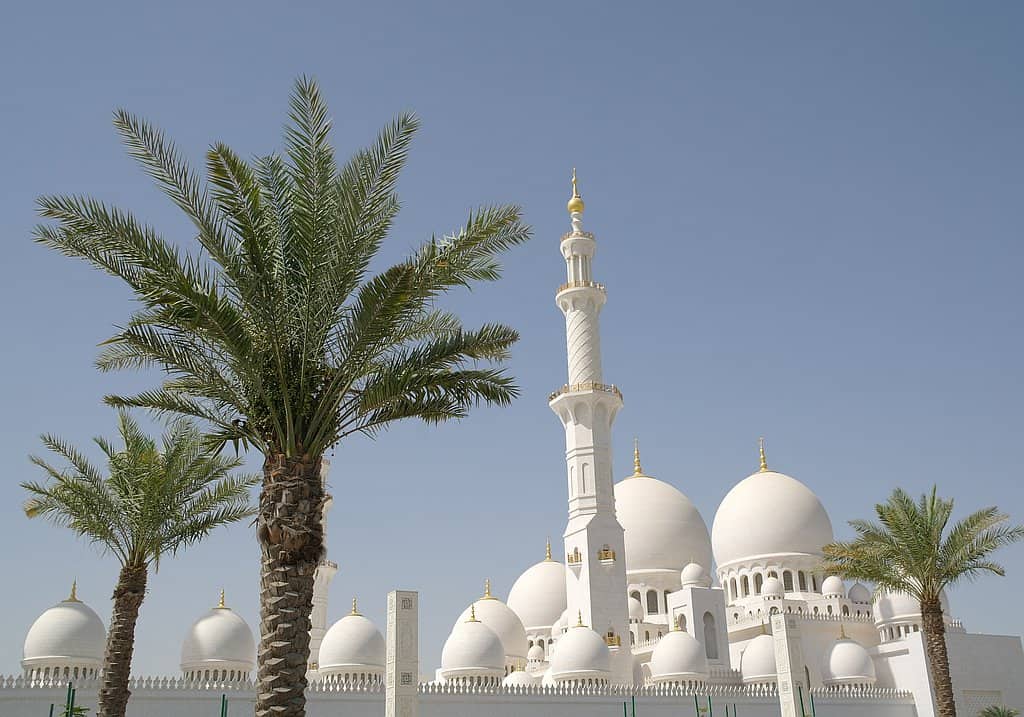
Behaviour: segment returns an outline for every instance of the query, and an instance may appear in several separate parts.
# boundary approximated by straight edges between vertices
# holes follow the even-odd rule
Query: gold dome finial
[[[496,599],[491,594],[491,590],[490,581],[488,577],[485,581],[485,586],[484,593],[481,599]]]
[[[361,615],[358,609],[357,599],[354,595],[352,599],[351,615]]]
[[[638,476],[643,475],[640,459],[640,454],[639,450],[638,439],[634,437],[634,471],[633,475]]]
[[[768,466],[767,466],[765,450],[765,440],[762,436],[759,440],[759,444],[760,464],[759,472],[764,472],[768,471]]]
[[[581,610],[578,610],[578,622],[576,627],[584,627],[583,623],[582,622],[582,614]]]
[[[76,603],[81,602],[77,597],[77,578],[74,578],[72,584],[70,594],[65,602],[72,602]]]
[[[219,609],[226,609],[225,594],[225,590],[222,588],[219,595],[219,601],[217,607]]]
[[[551,544],[550,538],[548,538],[546,542],[546,548],[545,561],[552,561]]]
[[[475,601],[471,606],[470,612],[470,616],[467,622],[480,622],[476,617],[475,612]]]
[[[572,195],[567,204],[567,208],[570,214],[583,212],[585,205],[579,193],[577,186],[576,170],[574,166],[572,174]]]

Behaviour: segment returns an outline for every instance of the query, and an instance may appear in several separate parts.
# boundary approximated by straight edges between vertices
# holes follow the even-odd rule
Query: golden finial
[[[485,581],[485,586],[484,593],[482,599],[492,600],[497,598],[492,597],[491,590],[490,581],[488,577]]]
[[[226,609],[225,595],[225,591],[222,587],[219,594],[219,601],[217,607],[219,609]]]
[[[843,623],[840,623],[840,635],[839,639],[844,640],[849,639],[845,632],[845,629]]]
[[[638,476],[643,475],[640,459],[640,455],[638,443],[638,439],[634,437],[634,471],[633,476]]]
[[[577,185],[576,170],[574,166],[572,176],[572,195],[567,205],[568,210],[570,214],[583,212],[585,205],[578,191]]]
[[[65,602],[81,602],[77,597],[77,579],[74,579],[71,588],[70,594]]]
[[[357,599],[354,595],[352,599],[351,615],[361,615],[358,609]]]
[[[578,620],[577,627],[584,627],[583,623],[582,622],[582,614],[581,610],[578,610]]]
[[[550,538],[548,538],[546,542],[546,550],[545,561],[552,561],[551,544]]]
[[[475,601],[471,606],[470,612],[470,616],[467,622],[480,622],[476,617],[475,612]]]
[[[759,444],[760,464],[759,472],[764,472],[768,471],[768,466],[767,466],[765,450],[765,440],[762,436],[759,440]]]

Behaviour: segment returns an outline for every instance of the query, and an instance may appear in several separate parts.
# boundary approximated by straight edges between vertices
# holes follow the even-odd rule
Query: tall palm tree
[[[28,517],[41,517],[69,529],[118,559],[121,568],[113,595],[114,602],[105,652],[98,708],[98,717],[123,717],[130,694],[128,687],[138,612],[143,601],[150,567],[157,569],[164,555],[173,555],[204,538],[213,530],[255,514],[248,491],[258,483],[258,476],[235,474],[242,461],[212,453],[199,429],[190,420],[174,420],[158,444],[123,410],[119,417],[120,447],[102,438],[93,439],[107,458],[106,476],[67,442],[50,435],[42,436],[43,445],[66,462],[68,467],[59,468],[34,455],[31,460],[50,477],[45,483],[25,482],[20,485],[30,493],[24,509]]]
[[[986,574],[1005,575],[1004,568],[991,560],[991,554],[999,548],[1024,538],[1024,526],[1007,525],[1009,517],[994,506],[982,509],[949,526],[954,501],[941,499],[934,488],[917,501],[901,489],[894,490],[886,503],[875,505],[878,522],[858,520],[849,522],[858,536],[854,541],[833,543],[824,547],[825,561],[824,570],[852,579],[874,582],[876,589],[905,593],[919,601],[926,649],[939,714],[943,717],[955,717],[956,713],[945,636],[945,626],[940,599],[944,589],[963,580],[971,580]]]
[[[327,448],[354,434],[375,434],[393,421],[415,417],[431,424],[464,417],[477,403],[508,404],[519,391],[501,366],[519,335],[500,323],[467,330],[456,316],[434,305],[450,289],[499,278],[497,255],[530,237],[516,206],[495,206],[472,211],[464,224],[450,235],[426,241],[407,258],[374,276],[368,271],[400,207],[394,190],[418,121],[404,113],[380,133],[374,145],[358,152],[339,169],[328,137],[331,121],[316,83],[302,78],[294,87],[283,155],[273,154],[247,162],[222,143],[208,149],[204,184],[160,132],[123,110],[114,121],[130,152],[193,223],[198,247],[185,252],[124,211],[81,197],[42,197],[40,214],[57,222],[36,228],[35,239],[124,280],[142,305],[109,342],[97,362],[101,370],[157,366],[169,375],[161,386],[134,396],[108,396],[108,403],[200,418],[213,425],[211,437],[217,445],[253,446],[264,455],[257,533],[262,555],[261,618],[256,715],[303,716],[314,573],[323,555],[321,458]]]

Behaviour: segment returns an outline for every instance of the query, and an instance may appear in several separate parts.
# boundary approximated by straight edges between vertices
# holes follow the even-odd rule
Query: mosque
[[[822,546],[833,541],[832,519],[807,484],[769,467],[762,440],[758,468],[732,488],[718,507],[710,529],[695,505],[674,486],[645,472],[638,445],[634,449],[632,474],[615,483],[610,449],[612,424],[624,400],[619,388],[604,381],[598,318],[607,294],[593,273],[597,239],[582,227],[584,208],[574,175],[569,211],[572,226],[559,243],[568,278],[555,294],[567,328],[568,382],[549,396],[549,405],[565,429],[568,514],[563,546],[556,557],[549,542],[545,557],[521,573],[503,602],[485,584],[482,596],[467,605],[441,649],[437,673],[419,678],[418,711],[429,717],[491,714],[497,717],[531,714],[571,717],[598,714],[618,715],[628,701],[645,715],[752,715],[759,717],[885,715],[895,717],[931,717],[935,713],[918,606],[908,595],[883,593],[821,572]],[[227,694],[237,715],[251,712],[256,648],[252,628],[226,604],[222,593],[220,604],[195,621],[182,643],[179,676],[133,679],[129,714],[171,717],[212,713]],[[79,688],[79,702],[93,708],[106,637],[104,623],[73,589],[69,597],[45,611],[27,630],[20,675],[0,679],[0,714],[11,717],[39,716],[49,703],[61,703],[69,680]],[[314,601],[308,714],[378,715],[383,707],[386,667],[384,634],[352,604],[351,613],[327,628],[327,590],[338,566],[326,559],[318,571]],[[994,703],[1024,709],[1024,656],[1020,637],[969,633],[944,602],[951,670],[959,714],[969,716]]]

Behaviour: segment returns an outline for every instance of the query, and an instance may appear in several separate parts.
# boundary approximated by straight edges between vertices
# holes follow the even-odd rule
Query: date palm
[[[1019,710],[1006,706],[996,705],[992,705],[983,709],[978,713],[978,717],[1017,717],[1021,714]]]
[[[31,460],[48,474],[47,482],[25,482],[20,485],[30,493],[24,508],[28,517],[41,517],[72,530],[118,560],[121,567],[113,595],[113,607],[104,658],[98,708],[98,717],[123,717],[130,694],[128,687],[137,617],[144,598],[150,566],[157,570],[162,557],[174,554],[203,539],[215,528],[253,516],[248,490],[258,483],[258,477],[234,473],[241,464],[240,460],[211,453],[200,430],[190,420],[174,420],[159,443],[144,433],[126,412],[119,413],[120,446],[101,438],[94,439],[107,459],[106,476],[79,451],[56,436],[42,436],[43,445],[68,465],[57,468],[38,456]]]
[[[354,434],[375,434],[394,421],[415,417],[431,424],[461,418],[479,403],[508,404],[518,390],[501,365],[518,337],[513,329],[495,323],[467,330],[456,316],[434,304],[448,290],[499,278],[497,255],[530,237],[516,206],[495,206],[472,211],[463,226],[445,237],[428,239],[405,259],[375,275],[369,269],[399,209],[395,187],[418,122],[403,114],[381,132],[374,144],[338,167],[328,138],[331,122],[316,83],[302,78],[293,91],[284,152],[246,162],[224,144],[214,144],[206,154],[206,182],[201,181],[159,131],[125,112],[116,113],[115,124],[132,154],[193,223],[197,246],[184,250],[125,212],[82,197],[40,198],[41,215],[57,222],[36,228],[35,240],[86,261],[128,283],[141,306],[109,342],[97,362],[102,370],[159,366],[168,376],[161,386],[134,396],[108,396],[108,403],[200,418],[210,423],[213,443],[257,448],[264,456],[257,534],[261,552],[261,617],[256,714],[289,717],[304,714],[314,573],[323,555],[321,459],[326,449]]]
[[[934,488],[916,501],[901,489],[895,489],[886,503],[876,505],[877,522],[862,520],[850,521],[858,537],[850,542],[836,542],[824,547],[825,561],[824,570],[851,579],[870,581],[880,590],[906,593],[919,602],[926,650],[939,716],[955,717],[956,712],[948,659],[941,599],[944,589],[963,580],[972,580],[986,574],[1005,575],[1004,568],[991,560],[991,553],[1024,537],[1024,527],[1007,525],[1009,517],[994,507],[983,508],[950,525],[954,501],[942,499]]]

